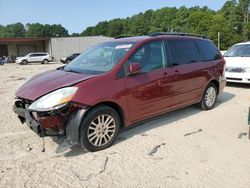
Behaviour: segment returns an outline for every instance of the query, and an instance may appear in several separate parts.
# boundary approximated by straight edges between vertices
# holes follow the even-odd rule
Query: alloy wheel
[[[206,92],[205,97],[205,102],[208,107],[210,107],[214,105],[216,98],[216,91],[214,87],[209,87]]]
[[[88,128],[87,135],[88,140],[93,146],[97,146],[99,147],[104,145],[110,142],[114,136],[116,130],[116,126],[115,119],[110,115],[106,114],[102,114],[102,115],[97,116],[90,124]]]

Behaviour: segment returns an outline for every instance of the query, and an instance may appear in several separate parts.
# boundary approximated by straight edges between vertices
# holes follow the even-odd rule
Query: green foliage
[[[27,37],[65,37],[69,36],[68,31],[63,27],[59,24],[59,25],[54,24],[52,25],[47,24],[43,25],[38,23],[34,23],[32,24],[28,24],[26,25],[27,29],[27,31],[25,35]]]
[[[248,25],[248,7],[250,0],[228,0],[219,11],[214,11],[206,7],[197,7],[187,8],[183,6],[179,8],[162,8],[155,11],[149,10],[144,13],[140,13],[131,17],[124,19],[116,19],[109,21],[99,22],[95,27],[89,27],[80,34],[84,36],[103,35],[113,37],[131,35],[129,36],[138,35],[146,35],[153,32],[181,32],[194,33],[204,35],[212,39],[217,45],[218,39],[218,31],[221,35],[221,49],[226,49],[235,43],[247,40],[250,38],[250,22]]]
[[[4,38],[11,37],[65,37],[69,36],[68,32],[63,26],[54,24],[52,25],[47,24],[43,25],[38,23],[31,23],[33,24],[28,23],[25,28],[23,24],[21,23],[14,23],[16,24],[11,24],[4,26],[0,25],[0,37]]]
[[[5,26],[0,26],[0,37],[24,37],[25,35],[25,31],[26,33],[25,26],[24,28],[23,24],[19,23],[14,23],[16,24],[11,24],[7,25],[4,27]]]
[[[249,6],[250,0],[228,0],[219,11],[214,11],[206,7],[197,7],[187,8],[183,6],[179,8],[167,7],[156,10],[151,10],[123,19],[115,19],[108,21],[99,22],[95,27],[89,27],[81,33],[73,33],[71,37],[84,36],[98,36],[100,35],[113,37],[120,36],[129,36],[146,35],[153,32],[183,32],[201,34],[206,36],[213,40],[217,45],[218,35],[219,31],[221,35],[221,49],[226,49],[235,43],[245,41],[250,38],[250,33]],[[27,24],[25,28],[21,22],[4,26],[0,25],[0,37],[65,37],[69,36],[68,31],[60,25],[54,25],[35,23]]]

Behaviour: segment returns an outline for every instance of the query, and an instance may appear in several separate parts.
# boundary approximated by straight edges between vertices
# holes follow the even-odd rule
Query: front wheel
[[[217,97],[217,88],[215,84],[213,83],[209,83],[209,84],[205,90],[203,96],[203,97],[200,103],[199,104],[200,108],[203,110],[209,110],[213,109],[216,103]]]
[[[120,118],[118,114],[114,109],[110,107],[105,105],[101,105],[93,108],[87,113],[82,122],[80,129],[80,140],[81,146],[87,149],[88,150],[93,152],[105,149],[112,145],[119,133],[121,122],[120,123]]]
[[[28,61],[26,60],[22,60],[21,65],[27,65],[28,63]]]

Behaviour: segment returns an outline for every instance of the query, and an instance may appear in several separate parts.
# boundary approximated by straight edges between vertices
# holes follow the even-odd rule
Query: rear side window
[[[38,56],[44,56],[48,55],[44,53],[42,54],[38,54]]]
[[[197,47],[194,42],[193,40],[168,40],[167,43],[171,56],[171,65],[174,66],[193,63],[201,61],[201,57]]]
[[[197,40],[195,41],[201,52],[203,56],[204,61],[210,61],[214,60],[221,59],[221,56],[219,52],[216,48],[212,42],[204,40]]]

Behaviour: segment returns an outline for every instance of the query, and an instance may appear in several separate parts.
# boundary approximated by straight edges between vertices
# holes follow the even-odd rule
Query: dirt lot
[[[216,109],[209,111],[202,111],[194,106],[172,112],[120,134],[117,142],[112,147],[100,152],[92,153],[83,151],[76,147],[61,153],[55,153],[58,144],[50,138],[46,138],[46,152],[41,152],[42,140],[26,126],[21,124],[12,110],[12,106],[15,92],[24,79],[39,72],[61,66],[60,64],[52,64],[48,65],[29,65],[25,66],[9,65],[0,66],[0,129],[0,187],[85,187],[203,187],[230,187],[235,188],[250,187],[250,142],[247,137],[248,128],[247,123],[247,114],[250,103],[250,87],[233,85],[226,87],[224,93],[219,97]]]

